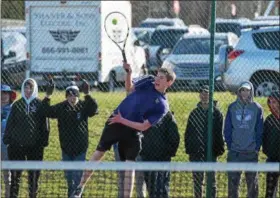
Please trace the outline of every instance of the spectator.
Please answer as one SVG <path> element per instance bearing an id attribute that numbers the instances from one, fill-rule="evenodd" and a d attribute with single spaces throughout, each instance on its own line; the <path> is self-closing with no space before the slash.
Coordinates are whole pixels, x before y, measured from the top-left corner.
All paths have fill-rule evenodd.
<path id="1" fill-rule="evenodd" d="M 199 95 L 200 101 L 197 106 L 190 114 L 187 125 L 185 133 L 185 150 L 188 155 L 191 162 L 207 162 L 207 150 L 208 128 L 208 120 L 209 98 L 209 88 L 206 84 L 200 88 L 200 93 Z M 213 137 L 212 152 L 212 157 L 211 161 L 216 162 L 218 156 L 222 155 L 224 152 L 223 128 L 223 116 L 217 105 L 218 101 L 214 101 L 213 118 L 213 126 L 212 133 Z M 203 198 L 203 191 L 202 189 L 204 176 L 204 172 L 193 172 L 194 192 L 194 197 L 199 198 Z M 216 186 L 215 173 L 211 172 L 209 175 L 211 176 L 213 182 L 212 191 L 212 197 L 216 197 Z"/>
<path id="2" fill-rule="evenodd" d="M 259 103 L 253 101 L 254 93 L 253 85 L 248 81 L 241 83 L 241 84 L 237 91 L 237 100 L 229 105 L 226 117 L 224 130 L 224 134 L 225 140 L 227 144 L 228 149 L 228 153 L 227 162 L 258 162 L 258 155 L 261 145 L 262 141 L 263 127 L 263 110 Z M 254 198 L 258 197 L 258 176 L 256 172 L 245 172 L 245 174 L 247 185 L 247 198 Z M 239 197 L 238 192 L 239 187 L 240 183 L 241 172 L 228 172 L 228 196 L 234 198 Z"/>
<path id="3" fill-rule="evenodd" d="M 146 196 L 146 185 L 144 179 L 144 175 L 142 171 L 135 171 L 135 179 L 136 193 L 136 197 L 139 198 L 145 198 Z M 124 171 L 118 171 L 118 198 L 123 198 L 124 196 L 124 179 L 125 175 Z M 125 160 L 120 154 L 118 143 L 117 143 L 113 145 L 114 154 L 116 162 L 117 161 L 125 161 Z M 139 154 L 136 159 L 136 161 L 142 161 L 141 157 Z"/>
<path id="4" fill-rule="evenodd" d="M 4 142 L 8 147 L 8 156 L 9 160 L 36 160 L 40 161 L 43 160 L 43 155 L 44 149 L 48 144 L 49 131 L 48 127 L 48 123 L 46 118 L 41 112 L 41 100 L 37 99 L 38 93 L 38 88 L 37 84 L 35 80 L 28 77 L 23 83 L 21 89 L 22 98 L 15 102 L 12 106 L 11 112 L 7 123 L 6 130 L 4 136 Z M 38 186 L 38 180 L 40 175 L 40 171 L 34 171 L 30 170 L 28 175 L 29 191 L 29 197 L 34 198 L 37 196 Z M 18 197 L 19 186 L 22 170 L 12 170 L 11 173 L 11 180 L 10 197 L 14 198 Z"/>
<path id="5" fill-rule="evenodd" d="M 135 161 L 138 154 L 139 154 L 141 147 L 141 132 L 149 129 L 152 125 L 156 125 L 167 112 L 168 112 L 169 108 L 168 102 L 165 96 L 166 89 L 170 87 L 174 81 L 176 77 L 172 70 L 161 68 L 155 78 L 151 76 L 146 76 L 134 81 L 134 85 L 132 85 L 131 74 L 131 69 L 130 65 L 125 63 L 124 68 L 128 70 L 126 78 L 126 86 L 133 92 L 127 96 L 114 111 L 106 123 L 99 143 L 96 150 L 92 156 L 91 161 L 100 161 L 104 155 L 106 151 L 110 149 L 113 144 L 118 143 L 119 151 L 121 151 L 121 155 L 124 156 L 126 161 Z M 127 198 L 132 196 L 132 192 L 134 180 L 134 171 L 125 171 L 124 190 L 124 197 Z M 83 190 L 93 171 L 85 170 L 83 177 L 78 188 L 73 192 L 72 197 L 81 197 Z"/>
<path id="6" fill-rule="evenodd" d="M 83 101 L 79 100 L 79 88 L 74 83 L 66 88 L 66 100 L 62 102 L 52 106 L 50 106 L 50 98 L 53 93 L 54 88 L 54 84 L 52 80 L 51 80 L 47 87 L 46 97 L 43 101 L 44 110 L 46 116 L 50 118 L 54 118 L 58 120 L 59 139 L 62 152 L 62 161 L 86 161 L 86 154 L 88 147 L 88 117 L 91 117 L 97 114 L 98 107 L 96 101 L 89 95 L 90 87 L 88 83 L 85 80 L 82 85 L 82 89 L 85 95 L 85 100 Z M 65 176 L 67 181 L 68 189 L 68 197 L 70 197 L 71 193 L 78 185 L 82 176 L 82 171 L 65 171 Z"/>
<path id="7" fill-rule="evenodd" d="M 178 128 L 177 124 L 172 112 L 169 111 L 157 125 L 151 128 L 144 132 L 144 136 L 142 144 L 142 150 L 140 154 L 144 162 L 154 161 L 163 162 L 170 162 L 171 158 L 175 156 L 179 145 L 180 139 Z M 152 171 L 150 172 L 144 172 L 148 192 L 150 197 L 155 198 L 169 198 L 169 193 L 170 171 Z"/>
<path id="8" fill-rule="evenodd" d="M 10 86 L 2 84 L 1 87 L 1 161 L 9 160 L 8 159 L 7 147 L 3 142 L 3 138 L 5 131 L 8 118 L 11 110 L 12 104 L 16 98 L 16 92 L 11 89 Z M 5 197 L 8 198 L 10 197 L 10 172 L 8 171 L 3 171 L 2 170 L 3 174 L 5 189 Z"/>
<path id="9" fill-rule="evenodd" d="M 279 150 L 280 144 L 280 96 L 279 91 L 277 92 L 273 92 L 268 98 L 267 103 L 271 112 L 271 113 L 266 119 L 264 123 L 263 145 L 263 150 L 264 154 L 268 157 L 266 162 L 273 162 L 280 163 L 280 154 Z M 277 184 L 280 176 L 279 172 L 268 172 L 266 178 L 266 193 L 265 197 L 268 198 L 276 198 L 277 190 Z"/>

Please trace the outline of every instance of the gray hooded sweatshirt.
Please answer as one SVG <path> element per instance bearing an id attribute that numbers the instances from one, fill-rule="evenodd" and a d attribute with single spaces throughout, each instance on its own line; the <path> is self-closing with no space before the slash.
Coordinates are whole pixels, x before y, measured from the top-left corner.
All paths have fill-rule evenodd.
<path id="1" fill-rule="evenodd" d="M 259 151 L 262 143 L 263 125 L 263 110 L 260 104 L 253 101 L 254 97 L 254 88 L 251 82 L 245 81 L 240 84 L 240 88 L 243 83 L 248 83 L 251 87 L 250 96 L 246 102 L 242 101 L 240 94 L 239 88 L 237 92 L 237 100 L 229 105 L 225 121 L 224 132 L 224 136 L 229 150 L 240 152 L 248 153 L 252 152 Z"/>

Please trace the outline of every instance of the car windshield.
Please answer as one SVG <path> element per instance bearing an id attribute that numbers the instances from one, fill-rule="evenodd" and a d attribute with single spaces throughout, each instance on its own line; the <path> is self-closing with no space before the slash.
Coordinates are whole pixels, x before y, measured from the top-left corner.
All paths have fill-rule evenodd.
<path id="1" fill-rule="evenodd" d="M 193 38 L 189 39 L 181 39 L 175 47 L 173 54 L 178 54 L 176 55 L 183 54 L 210 54 L 210 38 Z M 215 54 L 218 54 L 220 46 L 224 44 L 227 44 L 227 39 L 216 38 L 215 41 Z"/>
<path id="2" fill-rule="evenodd" d="M 156 46 L 160 46 L 164 48 L 173 48 L 174 46 L 183 34 L 187 32 L 186 30 L 156 30 L 152 35 L 150 45 Z"/>
<path id="3" fill-rule="evenodd" d="M 163 22 L 144 22 L 140 24 L 140 27 L 153 28 L 155 28 L 160 25 L 168 26 L 172 26 L 175 24 L 172 22 L 167 22 L 161 21 Z"/>
<path id="4" fill-rule="evenodd" d="M 217 23 L 216 26 L 216 31 L 217 33 L 221 32 L 225 32 L 226 33 L 231 32 L 235 34 L 239 37 L 240 37 L 241 33 L 241 26 L 239 24 L 233 23 Z"/>

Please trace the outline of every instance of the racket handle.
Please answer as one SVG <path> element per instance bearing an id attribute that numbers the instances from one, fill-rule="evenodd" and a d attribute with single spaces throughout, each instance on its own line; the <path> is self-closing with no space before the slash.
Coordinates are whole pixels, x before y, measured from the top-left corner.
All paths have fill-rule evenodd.
<path id="1" fill-rule="evenodd" d="M 127 63 L 126 55 L 124 50 L 122 50 L 123 62 L 126 63 Z M 124 70 L 128 73 L 130 71 L 127 69 Z"/>

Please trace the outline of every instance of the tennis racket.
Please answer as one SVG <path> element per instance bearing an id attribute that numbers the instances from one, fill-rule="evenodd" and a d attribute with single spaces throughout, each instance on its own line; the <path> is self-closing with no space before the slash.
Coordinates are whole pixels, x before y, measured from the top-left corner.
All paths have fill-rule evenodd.
<path id="1" fill-rule="evenodd" d="M 104 24 L 105 31 L 107 35 L 117 46 L 121 51 L 124 63 L 128 63 L 127 62 L 125 51 L 126 42 L 129 35 L 129 25 L 127 19 L 124 14 L 123 14 L 119 12 L 112 12 L 108 14 L 105 19 Z M 126 71 L 127 72 L 128 72 L 127 68 Z"/>

